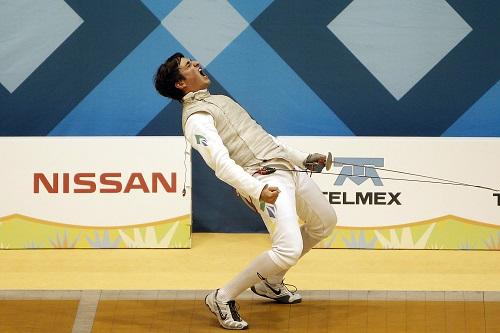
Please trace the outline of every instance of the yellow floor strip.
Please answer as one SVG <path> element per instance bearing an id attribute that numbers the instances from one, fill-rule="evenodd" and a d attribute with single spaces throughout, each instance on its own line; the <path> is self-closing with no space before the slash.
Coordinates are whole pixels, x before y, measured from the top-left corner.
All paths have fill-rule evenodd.
<path id="1" fill-rule="evenodd" d="M 0 250 L 0 289 L 95 289 L 112 290 L 125 289 L 142 290 L 165 289 L 171 290 L 202 289 L 212 289 L 220 286 L 240 270 L 257 255 L 269 248 L 270 244 L 268 234 L 193 234 L 193 249 L 146 250 L 132 249 L 108 250 Z M 347 250 L 319 249 L 310 251 L 288 275 L 286 280 L 304 290 L 473 290 L 491 291 L 500 290 L 500 251 L 398 250 Z"/>

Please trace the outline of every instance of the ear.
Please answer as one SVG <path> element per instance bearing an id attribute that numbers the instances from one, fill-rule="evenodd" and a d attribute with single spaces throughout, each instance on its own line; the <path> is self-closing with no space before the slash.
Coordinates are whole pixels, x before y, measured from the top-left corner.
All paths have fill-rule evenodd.
<path id="1" fill-rule="evenodd" d="M 184 80 L 179 80 L 181 81 L 177 81 L 175 84 L 175 86 L 177 89 L 184 90 L 182 89 L 186 88 L 186 84 Z"/>

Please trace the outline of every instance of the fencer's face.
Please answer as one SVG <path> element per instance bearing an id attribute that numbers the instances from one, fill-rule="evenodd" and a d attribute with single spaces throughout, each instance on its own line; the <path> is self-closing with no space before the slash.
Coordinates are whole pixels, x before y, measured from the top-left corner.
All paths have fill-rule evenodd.
<path id="1" fill-rule="evenodd" d="M 203 69 L 198 61 L 192 60 L 188 58 L 182 57 L 179 66 L 179 71 L 184 77 L 184 79 L 176 83 L 176 87 L 181 90 L 186 94 L 190 92 L 194 92 L 199 90 L 208 88 L 211 82 L 208 76 L 204 73 Z"/>

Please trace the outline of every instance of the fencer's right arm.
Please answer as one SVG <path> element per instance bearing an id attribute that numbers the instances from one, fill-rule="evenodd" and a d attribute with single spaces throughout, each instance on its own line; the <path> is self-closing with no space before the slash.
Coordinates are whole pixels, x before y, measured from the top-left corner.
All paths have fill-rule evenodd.
<path id="1" fill-rule="evenodd" d="M 273 140 L 284 149 L 285 152 L 287 157 L 286 158 L 287 160 L 300 168 L 305 168 L 305 167 L 304 163 L 309 154 L 287 145 L 281 142 L 276 138 L 272 136 Z"/>
<path id="2" fill-rule="evenodd" d="M 215 175 L 220 179 L 236 189 L 258 199 L 263 191 L 265 184 L 248 174 L 242 167 L 238 165 L 230 157 L 227 149 L 217 131 L 215 127 L 213 118 L 209 113 L 203 112 L 197 112 L 189 117 L 185 125 L 185 135 L 191 146 L 199 152 L 209 167 L 215 171 Z"/>
<path id="3" fill-rule="evenodd" d="M 326 161 L 326 156 L 322 154 L 317 153 L 313 153 L 309 154 L 292 147 L 284 144 L 274 137 L 273 138 L 274 141 L 283 148 L 287 156 L 287 160 L 300 168 L 304 169 L 308 169 L 312 171 L 321 172 L 325 165 Z"/>

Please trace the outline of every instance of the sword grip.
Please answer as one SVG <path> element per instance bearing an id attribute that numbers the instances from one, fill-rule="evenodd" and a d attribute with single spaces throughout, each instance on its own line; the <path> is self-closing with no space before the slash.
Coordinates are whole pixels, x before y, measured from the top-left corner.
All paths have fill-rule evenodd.
<path id="1" fill-rule="evenodd" d="M 271 174 L 277 171 L 276 170 L 276 169 L 272 167 L 269 167 L 265 166 L 260 168 L 253 174 L 267 175 Z"/>

